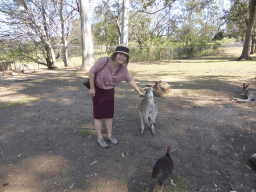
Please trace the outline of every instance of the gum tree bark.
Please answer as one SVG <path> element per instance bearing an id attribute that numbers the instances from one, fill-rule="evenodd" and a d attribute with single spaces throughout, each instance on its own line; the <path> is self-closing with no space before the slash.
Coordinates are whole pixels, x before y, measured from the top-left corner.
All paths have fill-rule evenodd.
<path id="1" fill-rule="evenodd" d="M 239 61 L 243 59 L 247 60 L 251 60 L 249 53 L 250 49 L 250 43 L 252 39 L 252 35 L 254 22 L 255 18 L 255 12 L 256 0 L 250 0 L 250 6 L 249 4 L 250 9 L 248 25 L 247 29 L 246 34 L 245 40 L 242 53 L 240 57 L 237 60 Z"/>
<path id="2" fill-rule="evenodd" d="M 82 64 L 80 70 L 89 70 L 94 63 L 95 61 L 94 56 L 93 43 L 91 31 L 90 17 L 89 10 L 90 6 L 89 5 L 89 0 L 80 0 L 80 2 L 81 26 L 82 45 Z"/>

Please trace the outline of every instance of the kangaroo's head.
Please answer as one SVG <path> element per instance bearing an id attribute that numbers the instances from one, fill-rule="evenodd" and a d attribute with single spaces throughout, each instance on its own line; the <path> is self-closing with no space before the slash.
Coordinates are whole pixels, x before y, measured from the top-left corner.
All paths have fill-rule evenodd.
<path id="1" fill-rule="evenodd" d="M 242 94 L 246 96 L 247 96 L 249 92 L 248 88 L 249 84 L 245 85 L 247 84 L 243 83 Z"/>
<path id="2" fill-rule="evenodd" d="M 146 93 L 146 97 L 153 97 L 153 88 L 149 87 L 145 89 L 147 90 Z"/>

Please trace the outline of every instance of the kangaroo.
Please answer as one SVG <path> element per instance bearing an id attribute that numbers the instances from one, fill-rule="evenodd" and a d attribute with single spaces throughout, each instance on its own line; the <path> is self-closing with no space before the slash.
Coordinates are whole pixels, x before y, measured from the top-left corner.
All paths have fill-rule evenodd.
<path id="1" fill-rule="evenodd" d="M 139 106 L 139 113 L 141 121 L 141 134 L 143 134 L 144 128 L 144 122 L 149 125 L 149 129 L 150 127 L 153 135 L 155 134 L 154 128 L 155 124 L 155 120 L 158 110 L 156 102 L 154 100 L 153 89 L 150 87 L 145 89 L 147 89 L 145 96 L 145 97 L 142 101 Z"/>
<path id="2" fill-rule="evenodd" d="M 164 95 L 169 93 L 171 89 L 170 84 L 166 82 L 160 80 L 160 81 L 155 82 L 155 85 L 153 86 L 154 92 L 153 90 L 154 96 L 160 97 Z"/>
<path id="3" fill-rule="evenodd" d="M 249 84 L 245 85 L 247 84 L 243 83 L 242 94 L 239 95 L 247 97 L 247 99 L 233 98 L 238 101 L 249 102 L 256 102 L 256 91 L 254 91 L 250 92 L 248 89 Z"/>

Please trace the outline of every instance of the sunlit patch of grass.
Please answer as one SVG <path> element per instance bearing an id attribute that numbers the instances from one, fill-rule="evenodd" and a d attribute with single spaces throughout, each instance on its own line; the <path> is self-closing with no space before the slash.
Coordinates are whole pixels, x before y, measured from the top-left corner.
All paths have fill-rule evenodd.
<path id="1" fill-rule="evenodd" d="M 21 103 L 19 102 L 15 102 L 11 103 L 8 103 L 3 106 L 2 105 L 0 109 L 5 109 L 14 107 L 18 105 L 19 104 Z"/>
<path id="2" fill-rule="evenodd" d="M 183 92 L 184 95 L 192 95 L 196 93 L 192 90 L 190 89 L 185 89 Z"/>
<path id="3" fill-rule="evenodd" d="M 91 131 L 90 131 L 87 129 L 81 129 L 77 131 L 78 134 L 83 137 L 85 136 L 92 135 Z"/>
<path id="4" fill-rule="evenodd" d="M 30 102 L 34 102 L 40 100 L 40 98 L 27 97 L 25 98 L 24 98 L 21 100 L 13 102 L 5 103 L 4 102 L 3 106 L 0 106 L 0 109 L 6 109 L 14 107 L 20 104 L 28 103 Z"/>
<path id="5" fill-rule="evenodd" d="M 46 80 L 47 79 L 37 79 L 39 80 L 34 80 L 34 82 L 42 82 Z"/>

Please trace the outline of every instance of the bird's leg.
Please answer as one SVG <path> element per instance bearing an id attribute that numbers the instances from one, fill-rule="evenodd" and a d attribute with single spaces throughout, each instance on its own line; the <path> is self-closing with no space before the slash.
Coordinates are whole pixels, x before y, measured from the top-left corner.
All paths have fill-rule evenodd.
<path id="1" fill-rule="evenodd" d="M 162 192 L 164 185 L 162 183 L 161 190 L 160 192 Z"/>

